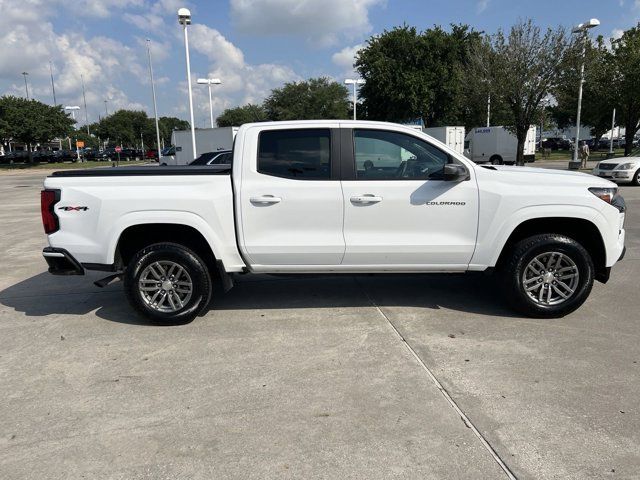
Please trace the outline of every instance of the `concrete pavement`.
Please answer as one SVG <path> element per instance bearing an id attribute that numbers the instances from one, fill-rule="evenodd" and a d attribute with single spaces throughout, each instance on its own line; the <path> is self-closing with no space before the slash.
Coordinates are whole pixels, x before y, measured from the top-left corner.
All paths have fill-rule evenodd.
<path id="1" fill-rule="evenodd" d="M 561 320 L 520 319 L 504 306 L 492 282 L 482 275 L 421 275 L 302 278 L 246 277 L 208 313 L 187 326 L 162 328 L 146 325 L 129 310 L 119 284 L 98 290 L 88 277 L 54 277 L 47 274 L 40 252 L 46 241 L 40 224 L 38 198 L 42 174 L 0 176 L 0 249 L 5 253 L 0 284 L 0 472 L 2 478 L 417 478 L 509 478 L 470 426 L 474 425 L 517 478 L 640 478 L 639 329 L 637 313 L 637 280 L 640 266 L 640 189 L 622 188 L 629 207 L 627 257 L 615 270 L 608 285 L 597 284 L 590 299 L 579 311 Z M 466 423 L 437 387 L 439 382 L 470 423 Z"/>

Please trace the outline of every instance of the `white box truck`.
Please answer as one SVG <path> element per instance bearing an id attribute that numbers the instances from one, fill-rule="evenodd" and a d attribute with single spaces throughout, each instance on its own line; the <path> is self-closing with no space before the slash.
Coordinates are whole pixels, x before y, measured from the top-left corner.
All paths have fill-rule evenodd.
<path id="1" fill-rule="evenodd" d="M 422 132 L 447 145 L 448 147 L 461 154 L 464 154 L 465 127 L 461 126 L 446 126 L 442 127 L 438 127 L 422 128 Z"/>
<path id="2" fill-rule="evenodd" d="M 197 156 L 210 152 L 215 152 L 228 151 L 232 150 L 235 136 L 239 127 L 223 127 L 219 128 L 195 129 Z M 171 142 L 175 149 L 175 153 L 172 155 L 163 156 L 160 163 L 162 165 L 186 165 L 195 159 L 192 147 L 191 130 L 176 130 L 172 132 Z"/>
<path id="3" fill-rule="evenodd" d="M 464 155 L 476 163 L 507 164 L 514 164 L 516 160 L 517 142 L 516 136 L 510 132 L 503 126 L 486 127 L 475 128 L 470 131 L 465 138 Z M 535 159 L 536 141 L 536 126 L 531 126 L 529 130 L 525 141 L 524 154 L 525 162 L 533 162 Z"/>

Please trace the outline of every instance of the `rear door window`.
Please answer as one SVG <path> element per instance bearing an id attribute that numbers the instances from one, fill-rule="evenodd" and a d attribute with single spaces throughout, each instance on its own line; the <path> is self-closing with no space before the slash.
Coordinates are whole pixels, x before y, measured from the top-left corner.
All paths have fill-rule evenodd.
<path id="1" fill-rule="evenodd" d="M 258 160 L 258 172 L 267 175 L 300 180 L 323 180 L 331 178 L 331 142 L 330 129 L 297 129 L 293 130 L 269 130 L 261 132 L 259 137 Z"/>

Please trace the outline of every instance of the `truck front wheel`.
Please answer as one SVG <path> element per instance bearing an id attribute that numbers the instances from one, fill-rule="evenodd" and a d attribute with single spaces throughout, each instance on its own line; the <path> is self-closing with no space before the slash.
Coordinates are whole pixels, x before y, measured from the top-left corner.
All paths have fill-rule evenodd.
<path id="1" fill-rule="evenodd" d="M 583 304 L 591 291 L 594 279 L 594 265 L 590 254 L 576 241 L 563 235 L 555 234 L 542 234 L 527 238 L 517 243 L 509 253 L 502 272 L 507 298 L 514 308 L 528 316 L 540 318 L 558 318 L 573 312 Z"/>
<path id="2" fill-rule="evenodd" d="M 170 243 L 159 243 L 148 246 L 137 252 L 127 267 L 124 276 L 124 287 L 128 301 L 135 310 L 154 324 L 163 325 L 185 324 L 190 322 L 207 307 L 211 296 L 211 279 L 206 265 L 196 253 L 181 245 Z"/>

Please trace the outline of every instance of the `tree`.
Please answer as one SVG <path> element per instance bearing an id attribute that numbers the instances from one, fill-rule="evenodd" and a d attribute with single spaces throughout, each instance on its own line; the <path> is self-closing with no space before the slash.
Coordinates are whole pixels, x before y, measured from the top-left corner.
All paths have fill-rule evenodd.
<path id="1" fill-rule="evenodd" d="M 580 78 L 580 66 L 583 60 L 583 46 L 584 44 L 585 80 L 583 87 L 583 98 L 581 114 L 581 123 L 592 126 L 591 134 L 598 140 L 604 133 L 610 129 L 612 113 L 615 103 L 615 93 L 610 84 L 615 74 L 612 54 L 606 47 L 603 39 L 600 35 L 594 43 L 588 41 L 585 45 L 583 38 L 579 38 L 569 47 L 560 70 L 558 80 L 553 92 L 557 105 L 551 108 L 552 116 L 560 128 L 571 127 L 575 126 Z"/>
<path id="2" fill-rule="evenodd" d="M 246 104 L 248 105 L 225 109 L 220 116 L 217 117 L 216 122 L 218 127 L 240 126 L 245 123 L 260 122 L 269 120 L 265 109 L 262 105 Z"/>
<path id="3" fill-rule="evenodd" d="M 110 141 L 132 147 L 138 145 L 142 136 L 146 145 L 154 145 L 156 141 L 155 126 L 153 120 L 148 118 L 144 111 L 135 111 L 122 109 L 106 117 L 102 118 L 100 122 L 94 125 L 94 133 L 103 139 L 109 139 Z"/>
<path id="4" fill-rule="evenodd" d="M 524 147 L 527 133 L 530 125 L 535 124 L 540 117 L 542 101 L 556 86 L 568 45 L 566 32 L 561 28 L 555 30 L 549 29 L 544 33 L 529 20 L 514 25 L 506 36 L 501 29 L 494 35 L 486 38 L 485 44 L 478 49 L 476 68 L 477 74 L 489 82 L 493 98 L 503 101 L 511 111 L 511 121 L 508 125 L 517 138 L 517 148 L 516 163 L 524 166 Z"/>
<path id="5" fill-rule="evenodd" d="M 159 126 L 161 141 L 165 141 L 165 144 L 170 144 L 171 140 L 171 135 L 174 130 L 186 130 L 190 128 L 189 122 L 175 117 L 159 117 Z"/>
<path id="6" fill-rule="evenodd" d="M 324 78 L 312 78 L 306 81 L 287 83 L 281 88 L 273 90 L 264 103 L 264 108 L 270 120 L 295 120 L 318 119 L 347 119 L 349 107 L 348 91 L 344 85 L 323 77 Z"/>
<path id="7" fill-rule="evenodd" d="M 360 94 L 370 119 L 393 121 L 403 121 L 420 118 L 429 126 L 466 123 L 465 119 L 486 111 L 486 94 L 481 108 L 470 111 L 466 98 L 469 92 L 477 95 L 478 89 L 471 90 L 466 87 L 473 78 L 468 75 L 472 52 L 481 41 L 481 34 L 465 25 L 452 25 L 450 33 L 438 26 L 422 32 L 405 25 L 370 38 L 365 47 L 358 52 L 355 66 L 365 82 Z"/>
<path id="8" fill-rule="evenodd" d="M 617 110 L 620 114 L 621 123 L 625 126 L 626 135 L 625 156 L 629 156 L 633 148 L 633 139 L 638 127 L 640 119 L 640 22 L 637 26 L 625 31 L 619 39 L 612 41 L 614 77 L 611 88 L 616 92 L 616 100 Z"/>
<path id="9" fill-rule="evenodd" d="M 74 122 L 63 110 L 61 106 L 50 106 L 35 100 L 27 100 L 23 98 L 12 96 L 0 97 L 0 135 L 5 139 L 13 139 L 24 143 L 28 146 L 29 156 L 29 163 L 33 162 L 32 149 L 33 144 L 46 142 L 56 137 L 66 136 L 72 129 Z"/>

